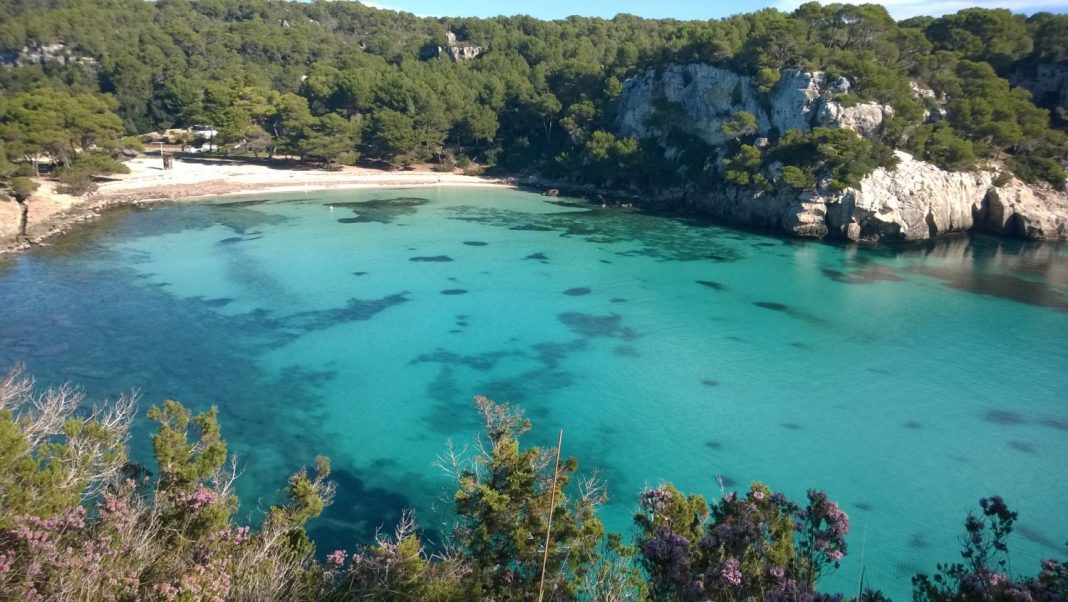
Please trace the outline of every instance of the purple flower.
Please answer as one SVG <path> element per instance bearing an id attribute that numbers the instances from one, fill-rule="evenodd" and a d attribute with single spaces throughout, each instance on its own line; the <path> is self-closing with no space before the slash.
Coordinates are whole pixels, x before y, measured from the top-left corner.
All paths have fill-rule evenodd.
<path id="1" fill-rule="evenodd" d="M 742 574 L 739 561 L 735 559 L 731 558 L 719 566 L 719 578 L 725 583 L 734 586 L 739 586 L 742 582 Z"/>

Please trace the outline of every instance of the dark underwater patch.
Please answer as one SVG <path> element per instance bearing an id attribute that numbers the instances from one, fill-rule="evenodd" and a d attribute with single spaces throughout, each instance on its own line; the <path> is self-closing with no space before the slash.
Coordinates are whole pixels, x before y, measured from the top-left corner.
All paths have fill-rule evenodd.
<path id="1" fill-rule="evenodd" d="M 536 344 L 531 347 L 535 353 L 535 357 L 548 368 L 552 369 L 558 367 L 568 355 L 576 351 L 582 350 L 588 347 L 587 341 L 583 339 L 577 339 L 567 343 L 545 342 Z"/>
<path id="2" fill-rule="evenodd" d="M 826 268 L 821 269 L 823 275 L 836 282 L 846 284 L 869 284 L 881 281 L 902 281 L 903 279 L 897 275 L 889 268 L 883 265 L 874 263 L 869 263 L 858 268 L 854 268 L 851 272 L 847 272 Z"/>
<path id="3" fill-rule="evenodd" d="M 712 289 L 718 291 L 722 291 L 726 289 L 725 285 L 718 282 L 706 280 L 697 280 L 695 282 L 701 285 Z"/>
<path id="4" fill-rule="evenodd" d="M 219 298 L 207 299 L 203 300 L 204 305 L 214 308 L 223 307 L 232 303 L 235 299 L 229 298 L 222 297 L 224 298 Z"/>
<path id="5" fill-rule="evenodd" d="M 622 317 L 616 314 L 601 316 L 576 312 L 565 312 L 558 315 L 558 319 L 563 323 L 573 332 L 581 336 L 592 338 L 596 337 L 619 338 L 626 340 L 637 338 L 637 334 L 628 327 L 622 326 Z"/>
<path id="6" fill-rule="evenodd" d="M 242 242 L 244 239 L 241 237 L 228 237 L 230 238 L 223 239 L 218 241 L 218 244 L 232 244 Z"/>
<path id="7" fill-rule="evenodd" d="M 482 246 L 487 246 L 488 244 L 487 242 L 479 241 L 463 241 L 462 244 L 469 246 L 481 247 Z"/>
<path id="8" fill-rule="evenodd" d="M 255 200 L 247 200 L 212 203 L 209 205 L 219 208 L 241 208 L 265 204 L 271 201 L 267 199 L 257 199 Z"/>
<path id="9" fill-rule="evenodd" d="M 640 357 L 641 353 L 634 347 L 629 345 L 620 345 L 613 348 L 614 355 L 622 357 Z"/>
<path id="10" fill-rule="evenodd" d="M 598 211 L 567 211 L 534 215 L 498 208 L 468 207 L 453 207 L 448 210 L 454 213 L 454 219 L 514 230 L 549 231 L 560 232 L 562 236 L 580 238 L 588 242 L 601 245 L 619 243 L 626 243 L 637 247 L 614 252 L 618 256 L 631 257 L 644 256 L 660 261 L 736 261 L 745 257 L 727 232 L 695 220 L 632 213 L 626 214 Z M 708 236 L 710 229 L 715 231 L 716 236 Z"/>
<path id="11" fill-rule="evenodd" d="M 901 424 L 904 427 L 910 429 L 918 429 L 922 428 L 922 423 L 916 420 L 909 420 Z"/>
<path id="12" fill-rule="evenodd" d="M 527 415 L 537 423 L 538 416 L 547 417 L 549 411 L 542 400 L 549 399 L 558 391 L 572 386 L 575 381 L 575 375 L 569 371 L 557 370 L 535 369 L 507 377 L 489 380 L 479 385 L 478 390 L 483 392 L 490 399 L 509 402 L 522 405 Z"/>
<path id="13" fill-rule="evenodd" d="M 1064 552 L 1064 545 L 1050 537 L 1041 531 L 1026 525 L 1014 524 L 1014 532 L 1018 533 L 1028 540 L 1050 550 L 1060 554 Z"/>
<path id="14" fill-rule="evenodd" d="M 721 442 L 714 440 L 709 440 L 705 442 L 705 447 L 709 449 L 715 450 L 719 450 L 723 448 L 723 444 Z"/>
<path id="15" fill-rule="evenodd" d="M 446 289 L 439 292 L 443 295 L 462 295 L 468 292 L 466 289 Z"/>
<path id="16" fill-rule="evenodd" d="M 614 297 L 610 299 L 611 304 L 612 303 L 623 303 L 627 302 L 627 300 L 623 298 L 618 297 Z"/>
<path id="17" fill-rule="evenodd" d="M 356 271 L 351 273 L 353 274 L 351 275 L 358 276 L 363 276 L 368 274 L 368 272 L 364 271 Z"/>
<path id="18" fill-rule="evenodd" d="M 551 227 L 538 225 L 536 224 L 522 224 L 524 225 L 511 226 L 508 230 L 519 231 L 551 231 L 554 229 Z"/>
<path id="19" fill-rule="evenodd" d="M 908 544 L 912 549 L 922 549 L 927 548 L 929 544 L 927 542 L 923 533 L 914 533 L 909 537 Z"/>
<path id="20" fill-rule="evenodd" d="M 805 343 L 798 341 L 794 341 L 789 343 L 790 346 L 798 349 L 805 350 L 811 350 L 812 348 L 811 346 Z"/>
<path id="21" fill-rule="evenodd" d="M 1005 410 L 988 410 L 982 414 L 982 418 L 986 421 L 995 424 L 1006 426 L 1019 425 L 1024 423 L 1024 419 L 1020 414 Z"/>
<path id="22" fill-rule="evenodd" d="M 547 261 L 548 257 L 544 253 L 540 252 L 536 252 L 525 257 L 526 260 Z"/>
<path id="23" fill-rule="evenodd" d="M 1048 417 L 1040 420 L 1039 425 L 1061 431 L 1068 431 L 1068 419 L 1060 418 Z"/>
<path id="24" fill-rule="evenodd" d="M 337 484 L 333 503 L 326 507 L 319 519 L 309 523 L 308 534 L 315 542 L 320 555 L 339 549 L 351 549 L 355 542 L 373 541 L 376 533 L 382 530 L 388 531 L 400 520 L 403 509 L 413 506 L 411 500 L 398 490 L 370 487 L 352 471 L 336 467 L 330 473 L 330 480 Z"/>
<path id="25" fill-rule="evenodd" d="M 1009 440 L 1008 445 L 1014 450 L 1029 454 L 1033 454 L 1037 453 L 1036 447 L 1030 443 L 1014 440 Z"/>
<path id="26" fill-rule="evenodd" d="M 498 350 L 472 355 L 465 355 L 439 349 L 434 352 L 420 355 L 409 363 L 411 364 L 426 363 L 436 363 L 457 366 L 464 366 L 480 372 L 485 372 L 493 369 L 501 359 L 511 356 L 521 355 L 519 351 L 509 350 Z"/>
<path id="27" fill-rule="evenodd" d="M 787 305 L 781 303 L 764 301 L 753 302 L 753 305 L 759 307 L 773 311 L 783 313 L 793 318 L 808 322 L 814 324 L 824 326 L 829 325 L 828 321 L 804 311 L 795 309 Z"/>
<path id="28" fill-rule="evenodd" d="M 1002 272 L 987 272 L 977 269 L 959 270 L 948 267 L 919 264 L 911 266 L 912 271 L 934 278 L 947 287 L 958 290 L 1061 311 L 1068 312 L 1068 301 L 1062 293 L 1048 282 L 1030 279 Z"/>
<path id="29" fill-rule="evenodd" d="M 398 293 L 378 299 L 370 299 L 366 300 L 354 298 L 350 299 L 345 306 L 331 309 L 301 312 L 282 319 L 280 324 L 284 327 L 294 327 L 299 328 L 306 332 L 326 329 L 341 323 L 368 320 L 378 313 L 396 305 L 406 302 L 408 298 L 406 293 Z"/>
<path id="30" fill-rule="evenodd" d="M 791 430 L 797 431 L 802 429 L 802 426 L 800 424 L 789 422 L 784 423 L 779 423 L 779 427 L 780 426 L 786 429 Z"/>
<path id="31" fill-rule="evenodd" d="M 326 205 L 334 208 L 349 209 L 357 216 L 350 218 L 344 218 L 337 220 L 341 223 L 378 223 L 385 224 L 390 223 L 400 217 L 415 214 L 419 207 L 430 202 L 428 199 L 416 197 L 396 197 L 398 198 L 374 199 L 368 201 L 331 203 Z"/>
<path id="32" fill-rule="evenodd" d="M 714 378 L 704 378 L 699 382 L 703 385 L 707 387 L 714 387 L 719 385 L 719 381 Z"/>
<path id="33" fill-rule="evenodd" d="M 727 475 L 719 474 L 715 478 L 718 483 L 724 488 L 728 489 L 735 488 L 738 484 L 737 480 Z"/>
<path id="34" fill-rule="evenodd" d="M 592 292 L 590 287 L 577 287 L 575 288 L 571 288 L 564 291 L 563 290 L 563 294 L 569 296 L 583 296 L 588 295 Z"/>
<path id="35" fill-rule="evenodd" d="M 870 512 L 873 508 L 871 504 L 864 502 L 854 502 L 853 506 L 862 511 L 866 512 Z"/>
<path id="36" fill-rule="evenodd" d="M 452 258 L 446 255 L 438 255 L 436 256 L 420 256 L 409 258 L 409 261 L 414 262 L 431 262 L 438 263 L 451 262 L 454 260 Z"/>

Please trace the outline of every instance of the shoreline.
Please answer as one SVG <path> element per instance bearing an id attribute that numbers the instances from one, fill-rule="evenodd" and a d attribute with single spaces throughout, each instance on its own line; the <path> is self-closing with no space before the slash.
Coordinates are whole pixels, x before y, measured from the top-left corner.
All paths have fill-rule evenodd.
<path id="1" fill-rule="evenodd" d="M 57 193 L 55 182 L 39 179 L 42 187 L 29 199 L 29 242 L 17 241 L 15 235 L 18 207 L 14 202 L 0 203 L 0 256 L 17 254 L 38 246 L 48 245 L 51 240 L 72 230 L 82 223 L 96 219 L 106 209 L 164 202 L 195 202 L 217 197 L 228 197 L 249 194 L 407 187 L 488 187 L 517 188 L 518 184 L 512 179 L 435 172 L 425 168 L 408 171 L 391 171 L 348 166 L 338 171 L 276 167 L 257 164 L 195 158 L 187 161 L 175 160 L 175 169 L 166 171 L 158 167 L 159 157 L 141 156 L 126 163 L 132 173 L 114 176 L 98 186 L 97 190 L 81 197 Z"/>

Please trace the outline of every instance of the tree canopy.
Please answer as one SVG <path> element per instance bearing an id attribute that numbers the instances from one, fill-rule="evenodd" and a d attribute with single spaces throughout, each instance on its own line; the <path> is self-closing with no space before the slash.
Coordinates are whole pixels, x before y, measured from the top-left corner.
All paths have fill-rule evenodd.
<path id="1" fill-rule="evenodd" d="M 874 101 L 892 106 L 894 115 L 870 143 L 906 150 L 948 169 L 973 168 L 988 160 L 1001 161 L 1025 180 L 1062 184 L 1068 144 L 1055 97 L 1035 98 L 1008 83 L 1020 69 L 1067 60 L 1068 16 L 1040 13 L 1027 18 L 1004 10 L 969 9 L 940 18 L 918 18 L 896 23 L 881 6 L 807 3 L 790 13 L 769 9 L 712 21 L 650 20 L 628 15 L 543 21 L 527 17 L 427 18 L 350 2 L 298 2 L 278 0 L 106 0 L 0 0 L 0 53 L 17 58 L 24 49 L 35 57 L 0 68 L 0 89 L 6 97 L 0 112 L 0 134 L 10 161 L 46 155 L 69 167 L 77 145 L 105 147 L 117 136 L 206 123 L 218 128 L 224 152 L 291 156 L 344 164 L 361 157 L 399 166 L 428 161 L 451 166 L 459 156 L 566 179 L 627 188 L 636 191 L 678 182 L 679 172 L 722 182 L 743 180 L 736 159 L 738 144 L 749 144 L 750 125 L 741 114 L 730 121 L 729 148 L 699 148 L 680 133 L 672 143 L 676 166 L 664 169 L 664 150 L 643 142 L 614 141 L 616 101 L 627 78 L 668 63 L 708 62 L 753 77 L 759 90 L 771 90 L 784 69 L 821 70 L 853 82 L 842 103 Z M 748 176 L 774 186 L 818 185 L 829 177 L 804 178 L 802 165 L 792 165 L 788 182 L 769 172 Z M 453 60 L 442 48 L 450 31 L 462 45 L 478 45 L 484 51 L 474 60 Z M 763 165 L 779 141 L 774 135 L 755 162 Z"/>

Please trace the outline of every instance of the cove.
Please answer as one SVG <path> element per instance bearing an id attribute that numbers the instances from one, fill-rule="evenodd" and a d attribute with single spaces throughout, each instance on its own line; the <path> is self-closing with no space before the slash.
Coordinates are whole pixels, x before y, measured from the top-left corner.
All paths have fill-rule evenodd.
<path id="1" fill-rule="evenodd" d="M 473 443 L 479 425 L 472 398 L 476 393 L 523 407 L 534 422 L 528 443 L 552 445 L 563 428 L 565 452 L 607 481 L 611 500 L 602 515 L 609 529 L 627 532 L 639 489 L 665 481 L 708 496 L 758 480 L 797 499 L 810 487 L 826 490 L 851 516 L 850 554 L 823 589 L 852 592 L 864 561 L 867 582 L 900 600 L 907 597 L 910 575 L 959 558 L 957 540 L 965 513 L 983 496 L 999 493 L 1021 517 L 1010 543 L 1014 567 L 1031 570 L 1041 557 L 1062 555 L 1068 520 L 1062 510 L 1068 487 L 1061 473 L 1068 451 L 1068 250 L 1064 246 L 963 236 L 900 249 L 848 247 L 773 238 L 692 221 L 602 209 L 510 190 L 455 188 L 257 195 L 255 202 L 224 201 L 119 209 L 44 248 L 0 262 L 0 370 L 21 362 L 44 384 L 73 381 L 98 400 L 140 388 L 142 409 L 172 397 L 199 411 L 218 404 L 224 434 L 245 471 L 238 483 L 245 516 L 277 499 L 286 475 L 323 453 L 333 458 L 339 497 L 310 530 L 322 553 L 367 541 L 411 505 L 431 538 L 440 537 L 453 489 L 434 464 L 451 439 L 458 450 Z M 136 458 L 148 458 L 150 425 L 142 421 L 132 442 Z"/>

